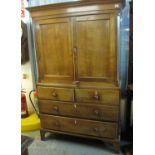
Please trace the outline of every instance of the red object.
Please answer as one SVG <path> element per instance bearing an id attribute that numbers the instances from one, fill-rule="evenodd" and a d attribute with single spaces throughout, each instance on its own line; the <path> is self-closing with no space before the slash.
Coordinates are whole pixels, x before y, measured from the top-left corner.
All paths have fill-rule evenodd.
<path id="1" fill-rule="evenodd" d="M 26 99 L 25 92 L 22 91 L 21 94 L 21 117 L 23 118 L 28 117 L 28 111 Z"/>
<path id="2" fill-rule="evenodd" d="M 25 0 L 21 0 L 21 17 L 24 18 L 25 16 L 24 1 Z"/>
<path id="3" fill-rule="evenodd" d="M 36 90 L 34 93 L 35 98 L 36 97 L 38 97 L 38 92 Z"/>

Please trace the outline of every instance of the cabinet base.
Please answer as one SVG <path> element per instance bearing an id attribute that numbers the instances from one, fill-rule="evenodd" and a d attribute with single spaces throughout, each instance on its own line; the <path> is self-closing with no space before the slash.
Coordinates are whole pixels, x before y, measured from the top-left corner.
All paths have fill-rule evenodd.
<path id="1" fill-rule="evenodd" d="M 40 134 L 42 142 L 43 141 L 47 138 L 45 136 L 46 132 L 48 132 L 58 134 L 62 134 L 75 136 L 87 138 L 92 139 L 97 139 L 102 141 L 105 142 L 112 144 L 114 152 L 116 153 L 120 153 L 120 141 L 117 139 L 113 139 L 103 138 L 90 136 L 78 134 L 70 133 L 68 133 L 60 131 L 50 130 L 44 129 L 40 129 Z"/>

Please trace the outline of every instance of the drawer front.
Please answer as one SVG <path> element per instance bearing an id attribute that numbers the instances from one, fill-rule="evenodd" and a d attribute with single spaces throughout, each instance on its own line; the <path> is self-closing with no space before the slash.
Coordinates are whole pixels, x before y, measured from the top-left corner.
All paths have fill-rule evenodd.
<path id="1" fill-rule="evenodd" d="M 63 88 L 47 87 L 43 87 L 39 86 L 37 87 L 39 98 L 42 99 L 49 99 L 59 101 L 74 101 L 74 89 L 68 88 Z"/>
<path id="2" fill-rule="evenodd" d="M 119 103 L 119 90 L 114 90 L 104 89 L 106 90 L 100 89 L 75 89 L 76 99 L 79 102 L 89 102 L 87 103 L 95 102 L 106 103 L 104 104 L 118 105 Z"/>
<path id="3" fill-rule="evenodd" d="M 52 114 L 54 115 L 69 116 L 83 118 L 98 120 L 113 121 L 118 121 L 118 114 L 119 110 L 118 106 L 110 106 L 89 104 L 76 103 L 76 104 L 64 102 L 60 102 L 45 100 L 40 100 L 39 103 L 39 108 L 41 113 Z"/>
<path id="4" fill-rule="evenodd" d="M 86 120 L 82 119 L 78 119 L 72 118 L 62 117 L 50 115 L 44 115 L 42 114 L 40 118 L 41 118 L 41 127 L 46 129 L 50 129 L 60 131 L 75 133 L 80 134 L 89 135 L 98 137 L 115 138 L 117 137 L 117 125 L 116 123 L 112 123 L 102 122 Z"/>

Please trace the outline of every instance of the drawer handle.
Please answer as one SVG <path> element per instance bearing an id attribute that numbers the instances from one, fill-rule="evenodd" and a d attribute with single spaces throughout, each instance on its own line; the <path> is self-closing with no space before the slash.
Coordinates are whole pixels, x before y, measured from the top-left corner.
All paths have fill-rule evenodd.
<path id="1" fill-rule="evenodd" d="M 100 111 L 96 110 L 93 112 L 97 115 L 99 115 L 99 112 Z"/>
<path id="2" fill-rule="evenodd" d="M 93 131 L 98 132 L 99 131 L 98 128 L 94 127 L 96 128 L 93 128 Z"/>
<path id="3" fill-rule="evenodd" d="M 59 108 L 56 106 L 55 106 L 52 108 L 56 111 L 59 111 Z"/>
<path id="4" fill-rule="evenodd" d="M 74 124 L 77 125 L 77 120 L 74 120 Z"/>
<path id="5" fill-rule="evenodd" d="M 99 100 L 100 98 L 100 97 L 97 90 L 94 92 L 94 94 L 93 98 L 96 100 Z"/>
<path id="6" fill-rule="evenodd" d="M 99 132 L 104 132 L 106 129 L 107 128 L 99 129 L 95 127 L 94 129 L 93 127 L 93 131 L 97 132 L 101 131 Z"/>
<path id="7" fill-rule="evenodd" d="M 57 126 L 57 127 L 61 125 L 57 122 L 55 122 L 55 126 Z"/>
<path id="8" fill-rule="evenodd" d="M 59 96 L 58 95 L 56 92 L 56 90 L 55 90 L 52 91 L 52 96 L 55 97 Z"/>

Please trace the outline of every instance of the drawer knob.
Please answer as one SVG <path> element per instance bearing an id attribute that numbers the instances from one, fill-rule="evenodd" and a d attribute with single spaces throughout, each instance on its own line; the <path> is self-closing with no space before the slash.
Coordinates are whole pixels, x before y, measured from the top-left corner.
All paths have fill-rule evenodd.
<path id="1" fill-rule="evenodd" d="M 52 91 L 52 96 L 55 97 L 59 96 L 58 95 L 56 92 L 56 90 L 55 90 Z"/>
<path id="2" fill-rule="evenodd" d="M 58 128 L 59 124 L 58 122 L 57 122 L 55 122 L 55 126 L 57 126 Z"/>
<path id="3" fill-rule="evenodd" d="M 99 112 L 100 111 L 96 110 L 93 112 L 97 115 L 99 115 Z"/>
<path id="4" fill-rule="evenodd" d="M 120 7 L 119 4 L 115 4 L 114 6 L 115 8 L 119 8 Z"/>
<path id="5" fill-rule="evenodd" d="M 59 111 L 59 108 L 56 106 L 55 106 L 52 108 L 56 111 Z"/>
<path id="6" fill-rule="evenodd" d="M 94 94 L 93 98 L 96 100 L 99 100 L 100 98 L 100 97 L 97 90 L 94 92 Z"/>
<path id="7" fill-rule="evenodd" d="M 74 106 L 75 110 L 77 107 L 75 103 Z"/>
<path id="8" fill-rule="evenodd" d="M 98 132 L 98 128 L 97 129 L 96 127 L 92 129 L 96 132 Z"/>
<path id="9" fill-rule="evenodd" d="M 74 124 L 77 125 L 77 120 L 74 120 Z"/>

